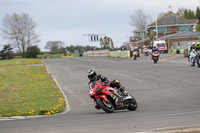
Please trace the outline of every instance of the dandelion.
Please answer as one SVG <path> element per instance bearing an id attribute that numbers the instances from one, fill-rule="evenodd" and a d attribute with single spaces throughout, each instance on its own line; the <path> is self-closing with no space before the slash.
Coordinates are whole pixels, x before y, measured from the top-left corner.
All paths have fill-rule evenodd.
<path id="1" fill-rule="evenodd" d="M 51 115 L 51 112 L 47 112 L 47 115 Z"/>

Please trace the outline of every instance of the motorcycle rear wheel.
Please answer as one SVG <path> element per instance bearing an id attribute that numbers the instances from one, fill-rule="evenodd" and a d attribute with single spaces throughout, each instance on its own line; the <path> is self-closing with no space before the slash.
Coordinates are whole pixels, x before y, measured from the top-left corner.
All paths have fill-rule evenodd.
<path id="1" fill-rule="evenodd" d="M 97 103 L 100 107 L 100 108 L 104 110 L 105 112 L 110 113 L 114 112 L 114 107 L 110 100 L 108 98 L 107 102 L 105 101 L 103 100 L 105 99 L 99 98 L 98 97 L 96 101 Z"/>

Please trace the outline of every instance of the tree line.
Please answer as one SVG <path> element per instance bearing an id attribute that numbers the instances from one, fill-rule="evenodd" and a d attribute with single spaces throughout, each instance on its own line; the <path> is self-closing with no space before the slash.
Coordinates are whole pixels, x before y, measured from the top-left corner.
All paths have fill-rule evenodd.
<path id="1" fill-rule="evenodd" d="M 197 6 L 196 11 L 194 11 L 190 9 L 185 9 L 184 12 L 184 16 L 183 14 L 184 18 L 191 19 L 196 19 L 200 18 L 200 8 L 198 7 Z"/>

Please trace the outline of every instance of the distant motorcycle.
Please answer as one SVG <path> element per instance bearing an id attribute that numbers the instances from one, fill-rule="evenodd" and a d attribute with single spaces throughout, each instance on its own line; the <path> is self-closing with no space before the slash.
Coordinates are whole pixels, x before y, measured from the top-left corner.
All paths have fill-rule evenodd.
<path id="1" fill-rule="evenodd" d="M 149 49 L 144 49 L 143 54 L 144 52 L 144 56 L 147 56 L 145 57 L 149 56 Z"/>
<path id="2" fill-rule="evenodd" d="M 152 59 L 154 62 L 155 65 L 159 59 L 159 55 L 158 51 L 156 51 L 152 53 Z"/>
<path id="3" fill-rule="evenodd" d="M 134 98 L 130 93 L 126 92 L 126 94 L 122 94 L 118 89 L 113 88 L 107 83 L 105 84 L 100 81 L 93 81 L 89 86 L 89 94 L 90 98 L 94 100 L 94 101 L 100 109 L 104 110 L 105 112 L 110 113 L 114 112 L 114 110 L 124 109 L 128 109 L 128 110 L 132 111 L 136 110 L 138 105 L 136 100 Z M 119 95 L 123 97 L 123 100 L 118 102 L 121 102 L 119 103 L 115 103 L 118 96 Z"/>
<path id="4" fill-rule="evenodd" d="M 139 58 L 139 54 L 138 50 L 134 50 L 133 53 L 133 59 L 136 60 L 137 58 L 138 56 Z"/>

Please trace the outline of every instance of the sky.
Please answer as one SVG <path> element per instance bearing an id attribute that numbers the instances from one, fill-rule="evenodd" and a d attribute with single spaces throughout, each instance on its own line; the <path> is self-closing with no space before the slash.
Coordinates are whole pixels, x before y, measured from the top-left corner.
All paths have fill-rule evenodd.
<path id="1" fill-rule="evenodd" d="M 87 34 L 104 34 L 112 39 L 115 47 L 120 47 L 124 42 L 128 42 L 130 36 L 133 36 L 133 31 L 136 28 L 130 25 L 130 17 L 136 10 L 140 9 L 146 14 L 150 15 L 154 22 L 160 13 L 164 13 L 168 12 L 169 3 L 172 7 L 172 12 L 176 13 L 178 9 L 183 7 L 189 9 L 196 10 L 197 6 L 200 6 L 200 0 L 0 0 L 0 28 L 2 28 L 2 21 L 6 14 L 12 15 L 14 13 L 20 14 L 25 13 L 29 14 L 29 15 L 37 25 L 36 28 L 36 32 L 40 37 L 38 38 L 42 41 L 37 45 L 43 52 L 47 41 L 63 41 L 65 44 L 65 46 L 75 45 L 90 46 L 96 46 L 100 47 L 100 42 L 93 42 L 89 41 L 88 37 L 82 35 Z M 0 38 L 0 47 L 6 43 L 6 39 Z"/>

